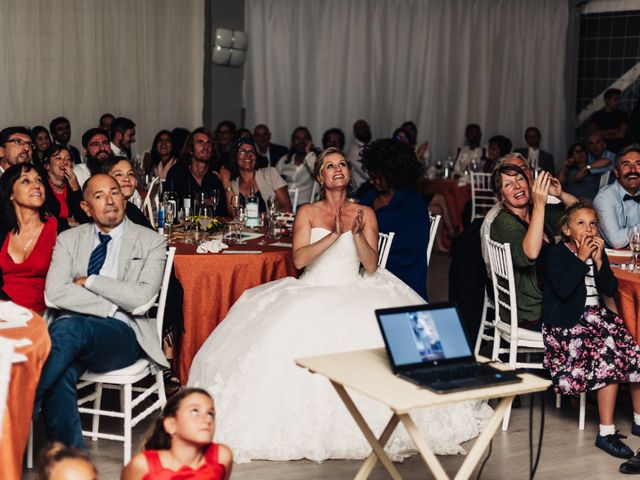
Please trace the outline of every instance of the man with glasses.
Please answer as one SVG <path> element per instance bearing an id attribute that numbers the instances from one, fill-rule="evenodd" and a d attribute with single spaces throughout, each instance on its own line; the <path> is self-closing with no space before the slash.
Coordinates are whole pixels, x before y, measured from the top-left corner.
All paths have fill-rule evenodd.
<path id="1" fill-rule="evenodd" d="M 599 224 L 599 229 L 605 241 L 614 248 L 622 248 L 628 245 L 629 241 L 627 237 L 630 227 L 640 225 L 640 145 L 634 144 L 623 149 L 619 152 L 616 166 L 614 171 L 616 178 L 615 182 L 602 188 L 594 199 L 594 206 L 598 214 Z"/>
<path id="2" fill-rule="evenodd" d="M 211 166 L 213 147 L 212 136 L 209 130 L 203 127 L 199 127 L 187 138 L 182 153 L 182 161 L 175 164 L 168 172 L 163 188 L 174 191 L 182 201 L 189 192 L 191 198 L 198 199 L 203 192 L 205 197 L 209 197 L 214 189 L 218 190 L 220 198 L 224 198 L 222 184 L 217 174 L 212 171 Z M 216 208 L 215 216 L 228 216 L 226 201 L 221 201 Z"/>
<path id="3" fill-rule="evenodd" d="M 19 126 L 8 127 L 0 131 L 0 174 L 1 176 L 8 167 L 20 163 L 31 162 L 33 150 L 35 146 L 32 135 L 30 130 L 25 127 Z"/>

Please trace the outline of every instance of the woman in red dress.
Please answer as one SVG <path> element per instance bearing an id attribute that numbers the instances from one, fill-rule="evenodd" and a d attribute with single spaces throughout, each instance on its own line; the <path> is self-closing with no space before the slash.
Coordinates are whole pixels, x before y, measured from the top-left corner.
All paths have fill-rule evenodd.
<path id="1" fill-rule="evenodd" d="M 17 304 L 41 313 L 45 310 L 44 294 L 45 282 L 56 240 L 57 226 L 56 219 L 45 214 L 45 190 L 43 180 L 35 166 L 29 163 L 22 163 L 9 167 L 0 178 L 0 299 L 10 300 Z"/>
<path id="2" fill-rule="evenodd" d="M 144 451 L 136 455 L 124 469 L 120 480 L 229 480 L 232 463 L 232 453 L 227 446 L 212 442 L 215 426 L 215 413 L 213 399 L 205 389 L 189 388 L 181 391 L 170 398 L 167 402 L 160 417 L 156 420 L 143 446 Z"/>

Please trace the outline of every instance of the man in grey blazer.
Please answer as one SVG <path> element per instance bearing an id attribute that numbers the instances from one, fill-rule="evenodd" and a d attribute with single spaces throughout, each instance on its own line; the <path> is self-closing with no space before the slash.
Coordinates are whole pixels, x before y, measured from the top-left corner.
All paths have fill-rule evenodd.
<path id="1" fill-rule="evenodd" d="M 59 441 L 71 447 L 85 447 L 77 404 L 76 385 L 80 376 L 87 370 L 99 373 L 127 367 L 144 355 L 162 367 L 168 366 L 162 351 L 154 320 L 142 316 L 150 307 L 160 289 L 166 256 L 166 242 L 164 237 L 146 228 L 134 224 L 125 218 L 124 198 L 116 181 L 108 175 L 94 175 L 84 185 L 82 208 L 94 223 L 82 225 L 66 231 L 58 236 L 46 282 L 45 295 L 47 306 L 60 310 L 62 314 L 49 326 L 52 348 L 43 370 L 36 394 L 36 413 L 41 404 L 50 441 Z"/>

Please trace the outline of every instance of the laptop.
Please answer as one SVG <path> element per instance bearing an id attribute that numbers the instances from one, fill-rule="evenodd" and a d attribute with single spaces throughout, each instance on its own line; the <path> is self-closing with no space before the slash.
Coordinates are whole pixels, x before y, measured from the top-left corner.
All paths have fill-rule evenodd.
<path id="1" fill-rule="evenodd" d="M 452 303 L 439 303 L 377 310 L 375 312 L 384 340 L 388 357 L 394 374 L 414 383 L 440 393 L 493 386 L 521 381 L 515 371 L 498 370 L 487 363 L 477 363 L 457 309 Z"/>

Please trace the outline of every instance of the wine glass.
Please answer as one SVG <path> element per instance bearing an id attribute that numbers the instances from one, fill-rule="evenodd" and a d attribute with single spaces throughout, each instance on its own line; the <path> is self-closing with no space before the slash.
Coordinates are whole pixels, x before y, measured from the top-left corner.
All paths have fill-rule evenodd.
<path id="1" fill-rule="evenodd" d="M 629 242 L 629 246 L 633 254 L 633 259 L 632 270 L 634 271 L 638 270 L 638 256 L 640 253 L 640 227 L 636 225 L 629 228 L 628 235 Z"/>
<path id="2" fill-rule="evenodd" d="M 214 217 L 217 210 L 217 208 L 219 204 L 220 197 L 220 193 L 218 189 L 212 189 L 211 192 L 211 203 Z"/>
<path id="3" fill-rule="evenodd" d="M 200 225 L 205 233 L 213 223 L 213 216 L 211 207 L 204 205 L 199 208 L 198 215 L 198 221 Z"/>
<path id="4" fill-rule="evenodd" d="M 269 215 L 270 219 L 276 216 L 278 209 L 278 202 L 276 197 L 268 197 L 267 200 L 267 208 Z"/>
<path id="5" fill-rule="evenodd" d="M 243 230 L 245 223 L 247 219 L 247 214 L 245 206 L 240 205 L 237 209 L 237 218 L 235 222 L 236 226 L 236 230 L 237 244 L 245 244 L 243 234 Z"/>
<path id="6" fill-rule="evenodd" d="M 239 195 L 237 194 L 232 194 L 230 198 L 229 210 L 234 220 L 237 220 L 238 210 L 241 204 Z"/>

